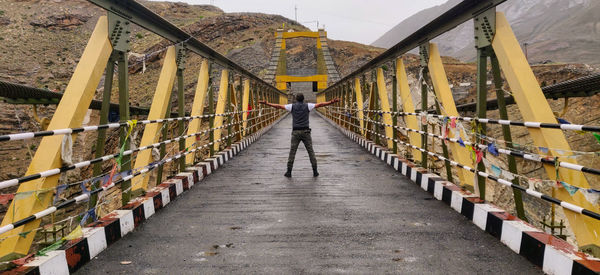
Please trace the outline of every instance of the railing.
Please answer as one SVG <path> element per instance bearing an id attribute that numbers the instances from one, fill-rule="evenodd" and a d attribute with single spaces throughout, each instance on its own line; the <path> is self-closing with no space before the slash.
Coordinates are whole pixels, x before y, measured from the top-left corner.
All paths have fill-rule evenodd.
<path id="1" fill-rule="evenodd" d="M 279 116 L 283 112 L 270 110 L 264 114 L 260 114 L 253 118 L 244 120 L 237 119 L 234 123 L 225 124 L 219 127 L 209 129 L 192 134 L 180 136 L 172 139 L 139 148 L 118 153 L 104 156 L 100 158 L 77 163 L 72 165 L 50 170 L 20 178 L 1 182 L 0 189 L 16 185 L 16 184 L 50 176 L 59 174 L 67 171 L 84 167 L 96 163 L 110 160 L 145 150 L 150 149 L 192 137 L 199 137 L 215 130 L 225 129 L 231 126 L 237 126 L 239 129 L 219 139 L 200 145 L 198 139 L 192 146 L 187 148 L 168 158 L 164 157 L 140 169 L 136 169 L 120 172 L 128 175 L 114 181 L 110 180 L 99 188 L 86 192 L 82 190 L 83 194 L 79 195 L 26 217 L 22 219 L 0 227 L 0 235 L 13 229 L 26 224 L 32 221 L 40 219 L 76 203 L 84 202 L 90 199 L 93 195 L 97 195 L 136 177 L 137 176 L 146 174 L 163 165 L 221 142 L 235 142 L 242 139 L 238 138 L 246 129 L 250 132 L 259 130 L 261 124 L 274 116 Z M 38 194 L 49 192 L 56 192 L 68 186 L 59 186 L 39 191 Z M 251 122 L 254 126 L 248 127 L 241 129 L 241 124 Z M 240 112 L 235 112 L 222 115 L 227 117 L 242 113 Z M 2 241 L 12 236 L 5 236 L 0 241 Z M 84 213 L 77 213 L 74 217 L 79 216 Z M 214 115 L 202 116 L 205 117 L 214 117 Z M 180 120 L 178 117 L 173 119 Z"/>
<path id="2" fill-rule="evenodd" d="M 285 113 L 280 110 L 259 108 L 258 101 L 287 104 L 287 95 L 223 56 L 135 1 L 111 1 L 89 0 L 107 11 L 108 16 L 100 17 L 68 85 L 64 93 L 52 101 L 57 107 L 46 131 L 12 133 L 0 136 L 0 142 L 12 142 L 42 138 L 25 175 L 0 181 L 0 191 L 9 192 L 18 186 L 0 227 L 0 259 L 4 262 L 28 255 L 33 241 L 49 228 L 80 218 L 82 226 L 94 220 L 90 214 L 110 202 L 106 197 L 117 192 L 121 207 L 156 184 L 160 184 L 169 170 L 173 174 L 185 171 L 187 166 L 209 157 L 277 121 Z M 133 23 L 173 43 L 164 49 L 163 63 L 150 109 L 137 115 L 148 114 L 141 120 L 131 119 L 129 102 L 128 59 L 130 28 Z M 193 53 L 202 57 L 192 108 L 186 111 L 184 99 L 184 71 L 186 67 L 185 57 Z M 75 135 L 81 133 L 98 133 L 94 152 L 88 148 L 74 148 L 95 156 L 87 160 L 74 163 L 69 161 Z M 81 126 L 104 70 L 105 74 L 103 100 L 94 104 L 100 104 L 100 125 Z M 118 79 L 119 105 L 110 104 L 115 66 Z M 63 176 L 68 171 L 92 172 L 92 178 L 77 177 L 82 181 L 75 181 Z M 109 109 L 118 108 L 120 123 L 108 123 Z M 107 146 L 107 133 L 119 134 L 118 145 Z M 177 115 L 172 116 L 171 94 L 175 85 L 176 91 Z M 132 131 L 144 131 L 141 139 L 133 139 Z M 156 176 L 156 182 L 150 182 L 150 175 Z M 65 198 L 61 198 L 66 189 L 70 192 Z M 158 157 L 151 154 L 159 148 Z M 214 75 L 221 75 L 218 84 Z M 67 226 L 66 231 L 72 230 L 74 226 Z M 84 201 L 89 203 L 79 207 Z"/>
<path id="3" fill-rule="evenodd" d="M 417 133 L 438 139 L 443 141 L 447 141 L 464 146 L 470 146 L 481 152 L 486 151 L 496 152 L 507 155 L 520 157 L 524 159 L 550 164 L 565 168 L 589 173 L 599 175 L 600 170 L 570 163 L 558 161 L 558 157 L 544 156 L 515 150 L 506 148 L 497 148 L 491 149 L 494 143 L 484 144 L 479 144 L 467 141 L 464 141 L 460 138 L 450 138 L 410 128 L 386 124 L 376 120 L 367 119 L 362 120 L 383 127 L 392 127 L 397 131 L 404 130 Z M 571 211 L 588 216 L 600 221 L 600 214 L 576 205 L 543 194 L 533 189 L 529 189 L 501 178 L 462 164 L 436 153 L 410 144 L 401 140 L 390 138 L 373 130 L 361 128 L 362 130 L 377 136 L 383 140 L 390 140 L 410 148 L 421 151 L 442 161 L 452 166 L 467 170 L 512 188 L 517 189 L 535 197 L 543 199 L 552 203 L 563 207 Z M 343 125 L 354 127 L 360 127 L 360 125 L 354 124 L 349 119 L 361 120 L 357 116 L 348 115 L 351 109 L 342 108 L 343 112 L 337 111 L 330 111 L 335 116 L 341 116 Z M 378 114 L 383 112 L 375 110 L 362 110 L 365 112 L 374 112 Z M 438 125 L 443 132 L 444 125 Z M 451 119 L 454 117 L 442 117 L 445 119 Z M 486 169 L 489 169 L 489 165 L 486 165 Z M 335 109 L 337 107 L 329 107 Z M 400 114 L 397 111 L 396 115 Z"/>
<path id="4" fill-rule="evenodd" d="M 594 197 L 599 192 L 592 188 L 588 180 L 600 174 L 598 167 L 578 164 L 576 158 L 582 156 L 593 158 L 600 156 L 600 152 L 572 151 L 563 131 L 576 132 L 600 141 L 600 126 L 571 124 L 564 120 L 555 117 L 504 15 L 495 11 L 495 6 L 503 2 L 490 0 L 474 1 L 465 0 L 343 79 L 317 95 L 318 102 L 322 102 L 337 97 L 342 100 L 337 104 L 321 111 L 323 115 L 342 127 L 388 149 L 392 153 L 414 162 L 439 174 L 448 180 L 477 194 L 480 198 L 500 204 L 520 218 L 546 230 L 550 233 L 578 244 L 579 249 L 596 255 L 600 244 L 600 209 Z M 437 45 L 429 42 L 434 38 L 471 19 L 475 27 L 474 37 L 477 54 L 477 98 L 475 106 L 469 106 L 475 113 L 474 117 L 460 116 L 453 97 Z M 413 97 L 403 57 L 407 52 L 419 48 L 420 61 L 415 90 L 420 90 L 420 95 Z M 547 174 L 542 178 L 520 175 L 516 160 L 541 164 Z M 513 142 L 511 130 L 514 126 L 527 129 L 531 141 L 525 146 Z M 508 119 L 507 99 L 515 101 L 523 121 Z M 500 190 L 498 184 L 512 189 L 512 198 L 499 196 L 486 196 L 486 190 Z M 488 73 L 492 76 L 496 99 L 493 108 L 488 107 Z M 526 201 L 540 199 L 550 204 L 536 203 L 535 210 L 523 201 L 523 194 L 530 197 Z M 488 133 L 487 128 L 495 125 L 501 129 L 501 138 Z M 499 119 L 489 119 L 487 110 L 497 108 Z M 557 97 L 586 96 L 573 90 Z M 562 215 L 568 219 L 568 226 L 558 220 Z M 413 98 L 421 100 L 420 106 L 415 106 Z M 503 87 L 504 82 L 508 83 L 510 92 Z M 590 88 L 590 95 L 595 94 L 595 88 Z M 544 212 L 543 217 L 537 217 L 539 212 Z M 595 81 L 596 77 L 589 77 L 590 81 Z M 416 112 L 417 108 L 428 112 Z M 390 83 L 392 92 L 388 93 Z"/>

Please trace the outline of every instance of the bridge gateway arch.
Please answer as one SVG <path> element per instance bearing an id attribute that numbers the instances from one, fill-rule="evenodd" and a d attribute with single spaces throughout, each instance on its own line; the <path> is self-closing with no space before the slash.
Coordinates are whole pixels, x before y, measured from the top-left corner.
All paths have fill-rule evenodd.
<path id="1" fill-rule="evenodd" d="M 327 33 L 324 29 L 320 29 L 316 32 L 304 31 L 299 32 L 295 31 L 286 31 L 283 29 L 277 29 L 275 36 L 276 40 L 272 53 L 271 59 L 264 79 L 269 82 L 273 82 L 278 89 L 282 91 L 287 91 L 289 83 L 302 82 L 308 82 L 312 83 L 312 92 L 322 91 L 328 87 L 328 83 L 333 83 L 339 81 L 340 77 L 330 53 L 327 38 Z M 317 52 L 316 60 L 317 66 L 315 75 L 301 76 L 296 76 L 288 75 L 286 45 L 286 41 L 295 38 L 311 38 L 315 40 L 316 54 Z"/>
<path id="2" fill-rule="evenodd" d="M 599 153 L 572 149 L 572 133 L 599 137 L 600 125 L 568 123 L 553 114 L 548 98 L 572 98 L 589 101 L 600 92 L 597 75 L 541 88 L 505 15 L 494 8 L 505 0 L 464 0 L 348 75 L 340 77 L 330 56 L 326 32 L 287 32 L 277 29 L 275 46 L 265 80 L 258 77 L 134 0 L 89 0 L 107 13 L 99 17 L 63 94 L 1 81 L 0 94 L 7 104 L 53 105 L 54 111 L 46 130 L 0 134 L 0 143 L 40 140 L 32 158 L 27 160 L 28 170 L 22 175 L 7 175 L 0 183 L 2 198 L 9 204 L 0 227 L 0 255 L 2 271 L 13 274 L 200 273 L 503 273 L 596 274 L 600 272 L 600 197 L 594 177 L 600 175 L 600 169 L 591 162 L 578 162 L 581 157 L 597 158 Z M 291 120 L 285 111 L 261 108 L 257 102 L 288 103 L 287 82 L 312 82 L 319 102 L 341 97 L 342 102 L 310 114 L 321 177 L 298 177 L 290 179 L 279 176 L 287 151 Z M 430 40 L 466 22 L 473 23 L 476 58 L 476 102 L 461 106 L 456 105 L 438 45 Z M 130 107 L 130 50 L 133 24 L 163 38 L 164 49 L 150 53 L 160 61 L 150 108 Z M 289 76 L 286 67 L 286 40 L 299 37 L 315 38 L 317 51 L 317 75 Z M 406 55 L 414 49 L 418 50 L 418 82 L 410 83 Z M 543 166 L 543 175 L 533 179 L 516 161 Z M 77 146 L 77 135 L 94 133 L 94 146 Z M 513 143 L 516 126 L 530 139 L 526 146 Z M 89 151 L 90 159 L 71 159 L 72 150 Z M 100 121 L 87 126 L 84 121 L 91 108 Z M 309 163 L 296 161 L 298 175 L 311 169 Z M 80 172 L 81 182 L 63 175 L 70 170 Z M 519 119 L 508 118 L 508 105 L 513 103 Z M 488 190 L 504 190 L 506 202 L 498 199 Z M 103 77 L 102 100 L 92 100 Z M 118 102 L 110 104 L 114 83 Z M 109 112 L 118 110 L 116 121 L 109 120 Z M 413 102 L 414 93 L 421 98 L 420 107 Z M 191 70 L 194 83 L 186 86 Z"/>

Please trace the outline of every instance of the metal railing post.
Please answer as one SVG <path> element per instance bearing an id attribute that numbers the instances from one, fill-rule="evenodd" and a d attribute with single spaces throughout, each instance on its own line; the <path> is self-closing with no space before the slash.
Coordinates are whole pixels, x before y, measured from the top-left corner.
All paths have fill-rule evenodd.
<path id="1" fill-rule="evenodd" d="M 182 43 L 176 47 L 177 54 L 176 61 L 178 67 L 176 73 L 178 85 L 177 99 L 178 105 L 178 117 L 185 117 L 185 103 L 184 80 L 185 61 L 186 55 L 186 51 L 185 44 Z M 190 123 L 183 121 L 178 121 L 178 135 L 180 136 L 184 135 L 185 129 L 185 123 Z M 186 161 L 185 163 L 185 158 L 181 158 L 177 161 L 179 162 L 179 171 L 181 172 L 185 171 Z M 186 148 L 185 140 L 181 139 L 179 142 L 179 152 L 183 152 Z"/>
<path id="2" fill-rule="evenodd" d="M 226 113 L 232 112 L 233 110 L 231 106 L 232 102 L 232 93 L 233 95 L 235 89 L 234 88 L 235 82 L 234 77 L 232 72 L 229 76 L 229 83 L 227 93 L 226 105 L 225 110 Z M 227 143 L 226 148 L 230 147 L 232 143 L 232 124 L 234 115 L 228 113 L 227 118 L 227 125 L 228 123 L 227 130 Z"/>
<path id="3" fill-rule="evenodd" d="M 429 44 L 427 43 L 420 46 L 420 55 L 421 67 L 422 73 L 420 82 L 421 88 L 421 112 L 427 112 L 428 108 L 428 89 L 426 81 L 428 74 L 428 68 L 427 70 L 429 59 Z M 425 134 L 421 134 L 421 148 L 427 151 L 428 145 L 428 136 Z M 426 169 L 428 165 L 428 154 L 422 151 L 421 156 L 421 166 Z M 426 117 L 420 117 L 421 125 L 421 131 L 428 132 L 428 126 L 426 122 L 427 121 Z M 425 121 L 425 123 L 422 122 Z"/>
<path id="4" fill-rule="evenodd" d="M 214 115 L 215 111 L 214 104 L 214 94 L 213 90 L 214 88 L 212 74 L 212 66 L 213 62 L 211 61 L 210 61 L 209 78 L 210 78 L 209 82 L 208 95 L 207 93 L 209 103 L 208 110 L 208 114 L 210 114 L 209 121 L 209 129 L 213 129 L 214 127 L 214 122 L 215 118 Z M 214 131 L 211 130 L 209 133 L 209 143 L 215 142 L 214 141 Z M 215 154 L 214 147 L 215 146 L 209 146 L 209 157 L 213 156 Z"/>
<path id="5" fill-rule="evenodd" d="M 374 69 L 371 74 L 373 103 L 374 103 L 372 110 L 374 111 L 373 115 L 375 119 L 374 118 L 375 123 L 373 123 L 373 127 L 375 128 L 375 143 L 380 146 L 380 116 L 379 114 L 380 108 L 378 92 L 378 87 L 376 71 Z"/>
<path id="6" fill-rule="evenodd" d="M 100 112 L 100 119 L 99 124 L 104 124 L 108 123 L 109 110 L 113 84 L 114 70 L 116 60 L 114 52 L 109 59 L 106 69 L 102 104 Z M 106 136 L 107 129 L 99 129 L 97 139 L 95 150 L 95 158 L 104 157 Z M 93 170 L 93 176 L 95 177 L 101 175 L 103 171 L 102 168 L 103 162 L 94 163 Z M 88 210 L 96 206 L 98 196 L 95 194 L 90 197 L 88 204 Z M 95 181 L 91 187 L 94 189 L 101 187 L 101 181 Z"/>
<path id="7" fill-rule="evenodd" d="M 129 101 L 129 97 L 128 66 L 128 59 L 125 52 L 120 52 L 116 55 L 118 56 L 118 61 L 119 95 L 119 106 L 120 110 L 119 114 L 121 123 L 130 120 Z M 121 190 L 124 191 L 122 195 L 122 200 L 123 206 L 129 202 L 131 195 L 130 189 L 131 185 L 131 180 L 127 180 L 121 184 Z M 130 141 L 127 137 L 127 128 L 121 128 L 120 141 L 121 146 L 123 146 L 124 150 L 130 150 Z M 122 157 L 121 167 L 120 172 L 131 170 L 131 157 L 128 155 Z"/>
<path id="8" fill-rule="evenodd" d="M 500 67 L 496 56 L 492 53 L 490 57 L 490 61 L 491 65 L 493 78 L 498 104 L 499 117 L 503 120 L 508 120 L 508 115 L 505 100 L 505 94 L 502 85 L 503 80 L 502 80 Z M 517 216 L 524 221 L 528 221 L 528 220 L 525 214 L 521 190 L 515 189 L 513 187 L 513 194 Z M 513 149 L 511 130 L 509 125 L 502 125 L 503 138 L 506 142 L 506 147 Z M 508 163 L 509 171 L 514 174 L 518 174 L 517 164 L 514 156 L 508 154 Z M 512 179 L 513 184 L 519 185 L 519 178 Z"/>
<path id="9" fill-rule="evenodd" d="M 161 142 L 169 139 L 168 135 L 169 133 L 169 126 L 166 122 L 162 127 L 160 135 L 160 140 Z M 164 164 L 160 164 L 157 168 L 157 173 L 156 184 L 157 186 L 161 184 L 163 178 Z M 161 160 L 165 158 L 166 154 L 166 144 L 161 144 L 159 147 L 159 160 Z M 169 99 L 169 102 L 164 117 L 166 118 L 170 118 L 171 116 L 171 112 L 172 106 L 171 99 Z"/>
<path id="10" fill-rule="evenodd" d="M 393 126 L 398 126 L 397 115 L 398 107 L 397 109 L 398 93 L 397 88 L 398 84 L 396 74 L 396 63 L 395 59 L 392 63 L 392 113 L 393 111 L 392 118 L 392 122 Z M 394 128 L 392 128 L 393 134 L 392 139 L 393 137 L 393 154 L 398 154 L 398 145 L 396 141 L 398 138 L 398 131 Z"/>

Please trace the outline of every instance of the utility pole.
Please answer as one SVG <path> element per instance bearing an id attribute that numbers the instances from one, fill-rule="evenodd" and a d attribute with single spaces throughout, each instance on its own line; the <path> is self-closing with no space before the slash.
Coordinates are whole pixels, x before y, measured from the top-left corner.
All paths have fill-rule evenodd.
<path id="1" fill-rule="evenodd" d="M 297 5 L 295 5 L 295 21 L 298 22 L 297 13 Z"/>

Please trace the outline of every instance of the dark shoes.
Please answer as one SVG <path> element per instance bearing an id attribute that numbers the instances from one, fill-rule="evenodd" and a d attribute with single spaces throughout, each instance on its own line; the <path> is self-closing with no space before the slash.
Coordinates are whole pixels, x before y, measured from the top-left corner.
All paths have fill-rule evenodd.
<path id="1" fill-rule="evenodd" d="M 286 177 L 291 178 L 292 176 L 291 171 L 289 170 L 283 175 Z M 319 175 L 318 171 L 317 170 L 313 170 L 313 177 L 318 177 Z"/>

